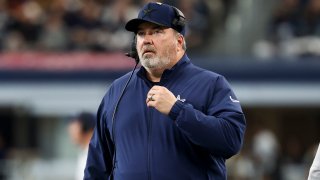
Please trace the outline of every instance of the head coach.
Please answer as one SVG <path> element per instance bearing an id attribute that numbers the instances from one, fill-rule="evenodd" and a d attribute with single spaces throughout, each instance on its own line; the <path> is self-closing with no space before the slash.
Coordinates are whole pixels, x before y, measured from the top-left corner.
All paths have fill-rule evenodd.
<path id="1" fill-rule="evenodd" d="M 129 54 L 141 62 L 141 67 L 125 75 L 114 81 L 103 98 L 98 110 L 97 119 L 97 125 L 90 143 L 86 166 L 84 179 L 146 180 L 183 180 L 194 179 L 201 180 L 210 179 L 219 180 L 227 178 L 225 160 L 238 153 L 242 146 L 246 123 L 240 104 L 225 78 L 219 74 L 203 69 L 192 64 L 186 53 L 186 43 L 184 38 L 186 31 L 186 21 L 182 12 L 173 6 L 160 3 L 147 3 L 140 11 L 138 17 L 127 22 L 125 28 L 134 33 L 133 51 Z"/>

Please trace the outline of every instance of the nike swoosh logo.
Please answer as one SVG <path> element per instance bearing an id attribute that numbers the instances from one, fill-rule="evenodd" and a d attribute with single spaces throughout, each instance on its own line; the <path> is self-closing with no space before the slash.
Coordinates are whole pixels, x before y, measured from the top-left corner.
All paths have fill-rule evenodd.
<path id="1" fill-rule="evenodd" d="M 235 103 L 240 103 L 240 101 L 232 98 L 233 97 L 229 96 L 230 100 Z"/>

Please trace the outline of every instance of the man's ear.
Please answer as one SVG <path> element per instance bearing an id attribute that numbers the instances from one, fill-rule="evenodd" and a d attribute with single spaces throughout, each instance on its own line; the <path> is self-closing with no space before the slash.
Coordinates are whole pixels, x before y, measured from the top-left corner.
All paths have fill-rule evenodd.
<path id="1" fill-rule="evenodd" d="M 183 49 L 184 44 L 182 43 L 186 42 L 184 40 L 184 36 L 180 34 L 177 35 L 177 40 L 180 48 L 181 48 L 182 51 Z"/>

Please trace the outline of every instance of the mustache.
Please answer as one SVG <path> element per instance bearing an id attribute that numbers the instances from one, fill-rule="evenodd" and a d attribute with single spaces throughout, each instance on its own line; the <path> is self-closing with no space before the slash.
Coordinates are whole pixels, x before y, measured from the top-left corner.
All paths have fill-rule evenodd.
<path id="1" fill-rule="evenodd" d="M 149 46 L 145 46 L 142 48 L 142 52 L 143 54 L 147 52 L 156 52 L 156 50 L 153 46 L 147 45 Z"/>

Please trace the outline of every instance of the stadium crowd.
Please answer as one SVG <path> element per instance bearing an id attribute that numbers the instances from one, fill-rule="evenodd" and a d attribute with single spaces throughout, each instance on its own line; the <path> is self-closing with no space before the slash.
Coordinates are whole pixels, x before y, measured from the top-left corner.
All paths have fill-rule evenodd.
<path id="1" fill-rule="evenodd" d="M 75 51 L 92 51 L 96 52 L 121 51 L 128 49 L 132 40 L 131 34 L 124 30 L 124 24 L 131 18 L 136 16 L 138 12 L 138 7 L 144 4 L 144 0 L 123 0 L 119 1 L 113 0 L 9 0 L 0 0 L 0 51 L 4 52 L 21 51 L 48 51 L 52 52 Z M 184 1 L 177 0 L 173 1 L 161 1 L 180 8 L 184 13 L 188 21 L 188 33 L 186 37 L 189 49 L 200 49 L 210 37 L 214 21 L 210 18 L 213 6 L 211 1 L 202 0 L 200 1 L 190 0 Z M 228 3 L 218 0 L 214 1 L 227 4 Z M 221 12 L 220 17 L 226 17 Z"/>
<path id="2" fill-rule="evenodd" d="M 300 57 L 318 57 L 320 54 L 320 8 L 320 0 L 280 0 L 278 6 L 276 6 L 274 12 L 273 12 L 266 30 L 265 40 L 257 43 L 262 47 L 259 52 L 267 57 L 272 57 L 276 56 L 281 57 L 287 57 L 291 58 Z"/>

